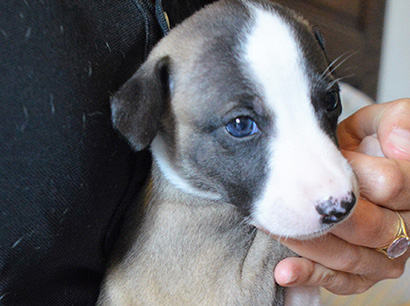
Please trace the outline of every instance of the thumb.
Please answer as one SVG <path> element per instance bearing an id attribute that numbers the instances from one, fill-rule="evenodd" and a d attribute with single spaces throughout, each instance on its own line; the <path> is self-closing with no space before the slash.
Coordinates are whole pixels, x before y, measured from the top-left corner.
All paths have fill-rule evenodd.
<path id="1" fill-rule="evenodd" d="M 338 271 L 334 271 L 319 264 L 304 258 L 299 258 L 291 257 L 283 260 L 276 266 L 274 273 L 276 282 L 280 285 L 286 287 L 291 287 L 306 286 L 310 287 L 315 286 L 320 286 L 336 294 L 340 294 L 344 295 L 361 293 L 367 290 L 373 283 L 368 281 L 366 278 L 359 275 Z"/>
<path id="2" fill-rule="evenodd" d="M 370 155 L 377 156 L 385 156 L 393 159 L 410 160 L 410 99 L 401 99 L 387 103 L 373 105 L 363 108 L 342 122 L 338 128 L 338 135 L 341 148 L 345 150 L 356 151 Z"/>

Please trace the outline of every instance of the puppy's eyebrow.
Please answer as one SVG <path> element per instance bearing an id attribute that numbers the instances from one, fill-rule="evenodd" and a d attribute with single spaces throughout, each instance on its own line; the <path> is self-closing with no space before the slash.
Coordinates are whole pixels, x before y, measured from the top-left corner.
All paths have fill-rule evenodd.
<path id="1" fill-rule="evenodd" d="M 222 113 L 227 114 L 236 110 L 247 110 L 256 114 L 261 115 L 265 113 L 265 109 L 263 108 L 263 104 L 262 100 L 259 96 L 247 92 L 240 94 L 238 94 L 229 99 L 229 101 L 224 104 L 222 108 Z"/>

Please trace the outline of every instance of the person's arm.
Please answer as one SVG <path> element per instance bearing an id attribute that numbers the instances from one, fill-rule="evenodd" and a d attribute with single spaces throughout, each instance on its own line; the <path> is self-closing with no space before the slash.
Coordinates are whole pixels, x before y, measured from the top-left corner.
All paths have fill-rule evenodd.
<path id="1" fill-rule="evenodd" d="M 322 286 L 335 294 L 354 294 L 364 292 L 380 280 L 399 277 L 403 273 L 406 261 L 410 255 L 410 251 L 394 260 L 375 250 L 385 246 L 392 242 L 397 232 L 398 217 L 395 211 L 399 211 L 408 228 L 410 224 L 410 99 L 402 99 L 393 102 L 365 107 L 341 123 L 338 128 L 338 137 L 342 151 L 353 167 L 359 182 L 361 197 L 351 218 L 338 226 L 329 234 L 311 241 L 281 240 L 283 244 L 302 256 L 301 258 L 288 258 L 279 263 L 275 270 L 276 281 L 283 286 Z M 375 134 L 380 144 L 371 139 L 360 146 L 363 139 Z M 377 157 L 379 148 L 385 157 Z"/>

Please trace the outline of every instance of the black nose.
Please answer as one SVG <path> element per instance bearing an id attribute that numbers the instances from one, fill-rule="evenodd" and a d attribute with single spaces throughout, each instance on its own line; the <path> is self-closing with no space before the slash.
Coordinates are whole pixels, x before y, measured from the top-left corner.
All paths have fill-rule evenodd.
<path id="1" fill-rule="evenodd" d="M 336 199 L 332 197 L 324 201 L 320 202 L 316 205 L 316 209 L 318 213 L 322 216 L 321 222 L 325 224 L 329 224 L 336 223 L 341 221 L 347 217 L 354 206 L 356 202 L 356 196 L 351 192 L 348 196 L 342 199 Z"/>

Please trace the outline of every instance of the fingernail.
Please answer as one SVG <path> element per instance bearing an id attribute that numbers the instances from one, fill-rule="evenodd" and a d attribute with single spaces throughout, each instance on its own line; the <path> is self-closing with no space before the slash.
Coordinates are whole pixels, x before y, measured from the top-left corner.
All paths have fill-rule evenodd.
<path id="1" fill-rule="evenodd" d="M 298 279 L 298 273 L 295 273 L 295 271 L 291 272 L 290 272 L 284 284 L 285 285 L 291 285 L 297 281 Z"/>
<path id="2" fill-rule="evenodd" d="M 392 131 L 388 137 L 388 142 L 391 144 L 398 150 L 405 153 L 410 154 L 410 131 L 398 128 L 392 130 Z"/>

